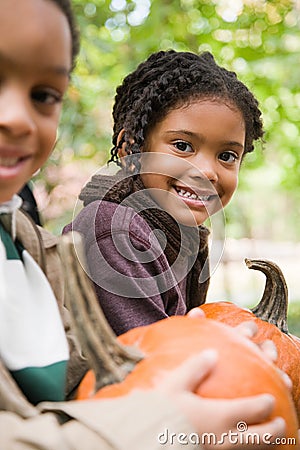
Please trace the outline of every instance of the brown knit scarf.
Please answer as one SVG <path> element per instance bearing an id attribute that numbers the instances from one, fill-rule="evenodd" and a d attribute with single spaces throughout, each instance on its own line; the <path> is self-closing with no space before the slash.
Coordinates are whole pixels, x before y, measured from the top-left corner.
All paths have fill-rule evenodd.
<path id="1" fill-rule="evenodd" d="M 160 230 L 164 235 L 166 240 L 164 252 L 170 265 L 174 263 L 179 253 L 191 259 L 192 265 L 187 277 L 187 310 L 205 303 L 209 282 L 208 239 L 209 232 L 207 228 L 203 226 L 197 227 L 189 227 L 177 224 L 175 220 L 165 211 L 161 209 L 149 194 L 138 175 L 126 177 L 121 169 L 116 175 L 112 176 L 95 175 L 82 190 L 79 197 L 83 202 L 84 206 L 96 200 L 105 200 L 133 208 L 140 215 L 144 218 L 152 230 Z M 201 272 L 201 280 L 198 280 Z M 139 195 L 131 195 L 137 193 Z"/>

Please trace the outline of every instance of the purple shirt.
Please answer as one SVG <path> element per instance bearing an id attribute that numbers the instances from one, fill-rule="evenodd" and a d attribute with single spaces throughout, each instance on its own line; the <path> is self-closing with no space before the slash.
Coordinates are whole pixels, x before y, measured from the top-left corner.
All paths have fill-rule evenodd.
<path id="1" fill-rule="evenodd" d="M 145 220 L 135 211 L 131 208 L 114 203 L 100 200 L 88 204 L 78 215 L 71 224 L 67 225 L 63 231 L 65 233 L 73 229 L 79 232 L 83 235 L 90 276 L 94 283 L 99 302 L 108 321 L 117 335 L 121 334 L 132 328 L 152 323 L 172 315 L 184 315 L 186 311 L 186 272 L 187 262 L 183 260 L 177 267 L 176 276 L 171 268 L 161 245 L 155 234 Z"/>

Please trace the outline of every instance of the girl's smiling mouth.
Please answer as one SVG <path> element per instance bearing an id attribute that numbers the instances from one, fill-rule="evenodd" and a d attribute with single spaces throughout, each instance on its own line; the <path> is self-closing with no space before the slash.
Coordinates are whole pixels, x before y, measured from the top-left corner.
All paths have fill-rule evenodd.
<path id="1" fill-rule="evenodd" d="M 184 186 L 173 186 L 177 194 L 183 201 L 189 205 L 193 206 L 206 206 L 213 201 L 219 198 L 218 194 L 214 191 L 214 192 L 206 190 L 202 191 L 198 189 L 194 189 Z"/>

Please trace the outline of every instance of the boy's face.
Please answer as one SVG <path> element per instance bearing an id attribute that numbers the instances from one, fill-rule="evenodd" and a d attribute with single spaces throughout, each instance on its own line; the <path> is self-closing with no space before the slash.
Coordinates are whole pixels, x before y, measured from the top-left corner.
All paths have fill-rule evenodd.
<path id="1" fill-rule="evenodd" d="M 71 62 L 71 35 L 67 19 L 55 3 L 47 0 L 0 0 L 0 155 L 0 203 L 10 200 L 30 178 L 43 164 L 49 156 L 55 143 L 58 123 L 61 109 L 61 102 L 68 85 Z"/>
<path id="2" fill-rule="evenodd" d="M 181 224 L 193 226 L 202 224 L 208 217 L 228 204 L 237 186 L 239 169 L 244 150 L 245 134 L 245 124 L 242 114 L 236 109 L 218 100 L 206 100 L 202 99 L 180 108 L 171 110 L 164 120 L 155 125 L 149 133 L 141 160 L 141 177 L 146 188 L 152 188 L 151 195 L 161 208 L 165 210 Z"/>

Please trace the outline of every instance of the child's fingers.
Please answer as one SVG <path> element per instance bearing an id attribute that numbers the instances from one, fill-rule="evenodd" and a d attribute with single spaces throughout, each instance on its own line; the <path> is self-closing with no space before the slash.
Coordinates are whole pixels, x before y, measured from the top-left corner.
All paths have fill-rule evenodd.
<path id="1" fill-rule="evenodd" d="M 274 408 L 275 400 L 273 396 L 269 394 L 262 394 L 258 395 L 236 399 L 232 399 L 230 407 L 230 414 L 232 423 L 235 424 L 242 421 L 249 425 L 252 425 L 266 421 L 270 416 Z"/>
<path id="2" fill-rule="evenodd" d="M 249 426 L 245 421 L 240 421 L 236 424 L 236 428 L 231 430 L 228 434 L 223 434 L 219 444 L 224 446 L 227 449 L 233 449 L 237 448 L 242 449 L 251 445 L 251 449 L 255 450 L 266 449 L 275 444 L 278 443 L 278 439 L 285 438 L 286 426 L 285 422 L 281 417 L 277 417 L 269 421 L 257 425 Z M 229 433 L 233 431 L 233 434 Z"/>
<path id="3" fill-rule="evenodd" d="M 275 444 L 277 439 L 284 438 L 286 431 L 286 423 L 281 417 L 277 417 L 266 423 L 261 424 L 248 427 L 245 431 L 248 435 L 257 437 L 253 442 L 250 449 L 256 450 L 264 448 L 268 448 L 269 445 Z"/>
<path id="4" fill-rule="evenodd" d="M 269 340 L 266 340 L 260 344 L 259 345 L 260 348 L 267 359 L 273 362 L 276 362 L 278 355 L 276 346 L 273 341 L 268 339 Z"/>
<path id="5" fill-rule="evenodd" d="M 188 318 L 189 317 L 196 318 L 203 318 L 205 317 L 205 313 L 201 308 L 197 307 L 192 309 L 187 313 Z"/>
<path id="6" fill-rule="evenodd" d="M 184 362 L 170 374 L 167 375 L 163 381 L 161 387 L 166 386 L 170 392 L 170 390 L 174 390 L 178 391 L 181 390 L 194 392 L 205 377 L 206 377 L 216 364 L 218 357 L 217 352 L 213 349 L 207 349 L 200 353 L 191 357 Z"/>
<path id="7" fill-rule="evenodd" d="M 257 325 L 252 321 L 245 321 L 236 326 L 235 329 L 236 330 L 241 334 L 246 337 L 251 339 L 252 338 L 254 337 L 258 330 Z"/>
<path id="8" fill-rule="evenodd" d="M 259 345 L 259 346 L 263 353 L 266 358 L 272 362 L 276 363 L 278 356 L 278 354 L 276 346 L 273 341 L 269 340 L 266 340 L 260 344 Z M 292 390 L 292 381 L 288 375 L 283 371 L 277 367 L 277 370 L 281 376 L 281 377 L 288 388 L 290 390 Z"/>
<path id="9" fill-rule="evenodd" d="M 286 373 L 282 370 L 277 367 L 277 370 L 284 382 L 287 388 L 291 391 L 292 391 L 293 387 L 293 383 L 291 379 L 287 373 Z"/>

